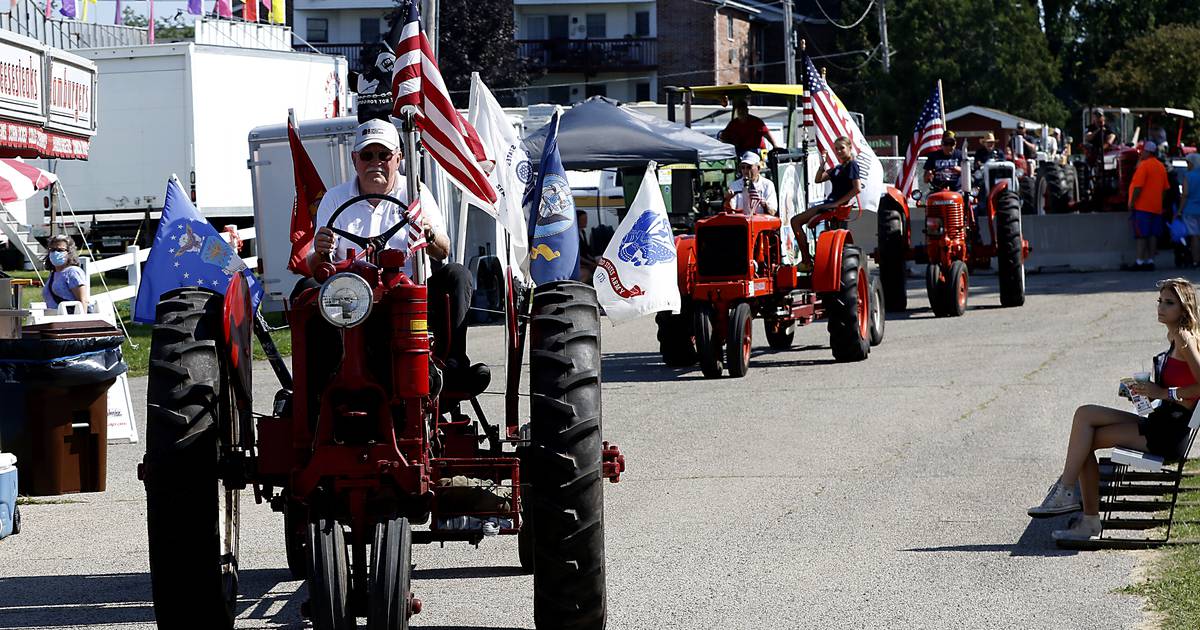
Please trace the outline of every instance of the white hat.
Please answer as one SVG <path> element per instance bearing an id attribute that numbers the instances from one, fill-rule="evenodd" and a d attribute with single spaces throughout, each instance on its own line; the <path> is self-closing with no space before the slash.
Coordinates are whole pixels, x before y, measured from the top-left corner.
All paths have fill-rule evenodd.
<path id="1" fill-rule="evenodd" d="M 1152 140 L 1145 140 L 1143 146 L 1143 151 L 1147 153 L 1156 153 L 1158 147 L 1156 143 Z"/>
<path id="2" fill-rule="evenodd" d="M 739 162 L 741 164 L 758 165 L 762 162 L 759 156 L 756 152 L 751 151 L 747 151 L 741 154 Z"/>
<path id="3" fill-rule="evenodd" d="M 379 119 L 373 119 L 359 125 L 356 129 L 353 151 L 357 152 L 371 144 L 379 144 L 387 149 L 394 151 L 400 147 L 400 141 L 398 132 L 395 126 L 390 122 Z"/>

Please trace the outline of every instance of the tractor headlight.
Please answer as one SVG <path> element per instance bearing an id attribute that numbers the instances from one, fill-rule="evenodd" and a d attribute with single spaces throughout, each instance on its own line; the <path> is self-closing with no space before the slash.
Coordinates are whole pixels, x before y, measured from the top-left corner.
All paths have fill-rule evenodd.
<path id="1" fill-rule="evenodd" d="M 332 325 L 340 327 L 352 327 L 364 321 L 371 311 L 373 292 L 365 279 L 353 273 L 339 273 L 328 279 L 320 289 L 318 300 L 322 316 Z"/>
<path id="2" fill-rule="evenodd" d="M 943 234 L 943 220 L 939 217 L 926 217 L 926 233 L 935 236 L 939 236 Z"/>

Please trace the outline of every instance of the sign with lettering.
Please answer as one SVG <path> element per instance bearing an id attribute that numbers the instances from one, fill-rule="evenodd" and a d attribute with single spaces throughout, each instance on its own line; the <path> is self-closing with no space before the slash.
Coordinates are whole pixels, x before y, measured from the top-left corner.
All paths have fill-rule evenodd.
<path id="1" fill-rule="evenodd" d="M 869 145 L 879 157 L 896 157 L 899 155 L 898 150 L 898 139 L 896 135 L 868 135 L 866 138 Z"/>
<path id="2" fill-rule="evenodd" d="M 48 117 L 47 128 L 92 136 L 95 130 L 94 110 L 96 95 L 96 70 L 92 65 L 74 61 L 64 54 L 53 49 L 49 52 Z"/>
<path id="3" fill-rule="evenodd" d="M 0 117 L 27 120 L 41 124 L 45 119 L 45 106 L 43 73 L 45 66 L 45 56 L 43 48 L 30 39 L 28 44 L 26 38 L 0 37 Z"/>

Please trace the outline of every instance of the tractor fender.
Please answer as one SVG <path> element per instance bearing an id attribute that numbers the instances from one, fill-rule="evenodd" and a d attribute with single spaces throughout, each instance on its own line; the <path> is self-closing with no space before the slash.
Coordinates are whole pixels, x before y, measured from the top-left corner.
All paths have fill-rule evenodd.
<path id="1" fill-rule="evenodd" d="M 822 232 L 818 238 L 812 278 L 812 286 L 814 291 L 820 293 L 834 292 L 840 290 L 842 265 L 842 255 L 845 244 L 851 242 L 849 230 L 838 229 Z"/>
<path id="2" fill-rule="evenodd" d="M 677 255 L 677 277 L 678 287 L 681 295 L 690 295 L 695 284 L 696 262 L 695 250 L 696 244 L 694 235 L 689 234 L 676 236 L 675 243 Z"/>
<path id="3" fill-rule="evenodd" d="M 909 209 L 906 198 L 895 186 L 888 185 L 885 192 L 881 197 L 881 203 L 883 198 L 890 198 L 902 211 L 905 224 L 909 223 L 910 215 Z"/>

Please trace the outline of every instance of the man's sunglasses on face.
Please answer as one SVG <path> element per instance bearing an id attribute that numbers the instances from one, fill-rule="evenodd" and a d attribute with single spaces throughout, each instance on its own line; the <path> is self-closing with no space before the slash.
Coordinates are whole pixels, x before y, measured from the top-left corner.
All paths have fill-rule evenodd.
<path id="1" fill-rule="evenodd" d="M 369 162 L 377 159 L 384 162 L 391 160 L 394 154 L 390 151 L 386 151 L 382 150 L 377 152 L 369 150 L 365 150 L 358 153 L 360 159 Z"/>

